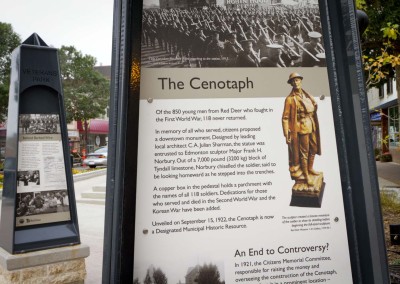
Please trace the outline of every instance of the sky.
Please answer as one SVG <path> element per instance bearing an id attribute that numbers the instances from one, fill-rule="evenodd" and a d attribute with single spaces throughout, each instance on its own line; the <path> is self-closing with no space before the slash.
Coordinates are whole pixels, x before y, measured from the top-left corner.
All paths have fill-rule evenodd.
<path id="1" fill-rule="evenodd" d="M 8 23 L 12 25 L 14 32 L 20 35 L 22 41 L 28 38 L 31 34 L 36 33 L 45 41 L 48 46 L 59 48 L 63 45 L 69 46 L 72 45 L 78 50 L 85 54 L 93 56 L 97 59 L 97 65 L 111 65 L 113 17 L 114 0 L 6 0 L 1 2 L 0 15 L 0 22 Z"/>

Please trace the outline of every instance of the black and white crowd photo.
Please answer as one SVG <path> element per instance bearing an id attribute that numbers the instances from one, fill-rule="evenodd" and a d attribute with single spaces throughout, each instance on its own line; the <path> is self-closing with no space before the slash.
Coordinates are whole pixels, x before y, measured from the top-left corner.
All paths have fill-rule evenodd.
<path id="1" fill-rule="evenodd" d="M 219 67 L 325 67 L 326 63 L 319 9 L 317 0 L 223 0 L 223 3 L 217 3 L 217 0 L 158 0 L 152 0 L 145 0 L 142 21 L 142 66 L 151 68 L 170 67 L 184 68 Z"/>
<path id="2" fill-rule="evenodd" d="M 31 192 L 21 193 L 17 194 L 16 217 L 54 213 L 65 212 L 69 212 L 69 200 L 67 190 L 56 190 L 37 192 Z"/>
<path id="3" fill-rule="evenodd" d="M 38 170 L 33 170 L 29 171 L 18 171 L 17 178 L 17 186 L 36 186 L 40 185 L 40 171 Z"/>
<path id="4" fill-rule="evenodd" d="M 56 114 L 21 114 L 19 123 L 20 133 L 23 134 L 61 134 L 60 127 L 59 116 Z"/>

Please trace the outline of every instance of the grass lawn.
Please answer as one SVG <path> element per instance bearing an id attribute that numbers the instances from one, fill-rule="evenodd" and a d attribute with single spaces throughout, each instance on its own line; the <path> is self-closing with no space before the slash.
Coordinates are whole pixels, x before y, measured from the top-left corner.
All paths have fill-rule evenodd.
<path id="1" fill-rule="evenodd" d="M 399 218 L 400 214 L 400 202 L 398 194 L 395 192 L 381 192 L 380 196 L 381 198 L 381 204 L 383 220 L 384 225 L 385 237 L 388 259 L 389 264 L 400 264 L 400 254 L 395 252 L 400 252 L 400 246 L 398 245 L 392 246 L 390 240 L 390 233 L 389 224 L 399 224 L 400 222 Z"/>

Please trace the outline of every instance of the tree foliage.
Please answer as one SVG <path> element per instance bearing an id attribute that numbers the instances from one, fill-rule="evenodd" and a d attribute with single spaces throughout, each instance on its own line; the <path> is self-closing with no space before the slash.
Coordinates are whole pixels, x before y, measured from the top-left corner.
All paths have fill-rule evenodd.
<path id="1" fill-rule="evenodd" d="M 216 265 L 210 264 L 204 264 L 204 265 L 200 267 L 199 272 L 197 284 L 221 284 L 220 279 L 220 274 Z"/>
<path id="2" fill-rule="evenodd" d="M 109 100 L 109 81 L 102 75 L 94 69 L 96 63 L 96 59 L 89 55 L 84 55 L 73 46 L 62 46 L 59 52 L 61 72 L 62 77 L 66 112 L 67 121 L 82 121 L 85 132 L 84 146 L 86 146 L 87 139 L 88 121 L 104 114 Z"/>
<path id="3" fill-rule="evenodd" d="M 364 44 L 368 45 L 368 47 L 380 46 L 383 44 L 384 40 L 381 33 L 382 29 L 386 27 L 388 23 L 399 23 L 400 8 L 398 0 L 356 0 L 357 8 L 362 10 L 366 12 L 368 16 L 369 20 L 369 25 L 367 30 L 364 36 Z M 399 43 L 397 41 L 397 46 Z"/>
<path id="4" fill-rule="evenodd" d="M 109 83 L 107 79 L 98 72 L 94 70 L 96 59 L 89 55 L 84 55 L 73 46 L 62 46 L 59 53 L 60 57 L 61 74 L 63 82 L 63 86 L 67 116 L 67 121 L 87 121 L 104 114 L 108 103 L 109 95 Z"/>
<path id="5" fill-rule="evenodd" d="M 390 80 L 394 77 L 396 78 L 397 92 L 397 97 L 400 102 L 400 31 L 399 27 L 400 11 L 399 0 L 356 0 L 357 8 L 366 12 L 369 19 L 369 24 L 367 29 L 362 36 L 362 42 L 364 66 L 366 73 L 366 84 L 368 88 L 373 87 L 379 87 Z M 382 151 L 388 151 L 389 134 L 381 140 Z M 396 123 L 398 126 L 398 119 L 389 116 L 381 110 L 377 110 L 384 116 Z"/>
<path id="6" fill-rule="evenodd" d="M 363 10 L 367 13 L 369 20 L 369 25 L 362 37 L 362 42 L 364 65 L 367 75 L 367 87 L 376 86 L 385 83 L 387 79 L 393 75 L 395 70 L 400 71 L 400 36 L 399 32 L 400 6 L 398 0 L 356 0 L 357 8 Z M 399 78 L 399 72 L 396 72 L 397 78 Z"/>
<path id="7" fill-rule="evenodd" d="M 20 45 L 21 41 L 20 36 L 16 33 L 14 31 L 11 25 L 7 23 L 0 22 L 0 122 L 4 121 L 7 115 L 8 99 L 10 80 L 10 75 L 11 53 L 16 47 Z"/>

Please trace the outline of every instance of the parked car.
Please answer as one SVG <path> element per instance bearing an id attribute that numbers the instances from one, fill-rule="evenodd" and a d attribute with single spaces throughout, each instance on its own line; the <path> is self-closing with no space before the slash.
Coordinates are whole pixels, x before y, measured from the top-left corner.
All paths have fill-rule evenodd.
<path id="1" fill-rule="evenodd" d="M 92 152 L 94 153 L 89 153 L 86 158 L 85 160 L 84 158 L 83 164 L 85 164 L 89 166 L 90 168 L 94 168 L 97 166 L 106 166 L 107 164 L 108 147 L 102 147 Z"/>

